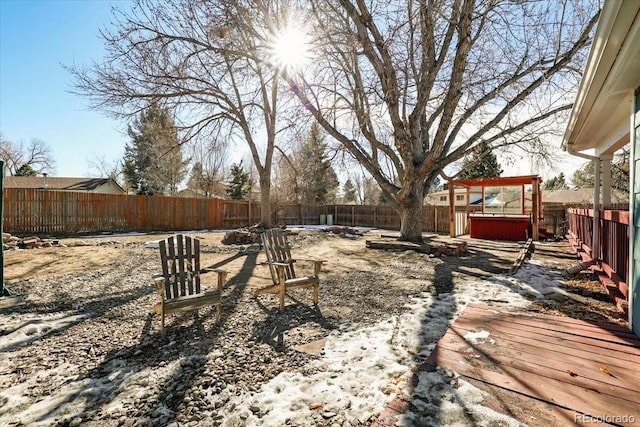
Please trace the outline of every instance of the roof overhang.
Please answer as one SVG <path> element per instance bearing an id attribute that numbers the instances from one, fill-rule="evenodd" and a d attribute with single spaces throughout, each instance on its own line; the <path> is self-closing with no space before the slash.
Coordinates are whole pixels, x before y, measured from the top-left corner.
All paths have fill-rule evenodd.
<path id="1" fill-rule="evenodd" d="M 571 144 L 574 151 L 594 149 L 596 155 L 612 153 L 625 145 L 629 140 L 629 121 L 634 91 L 640 86 L 640 1 L 605 0 L 598 25 L 562 144 L 563 149 L 567 150 L 567 145 Z"/>

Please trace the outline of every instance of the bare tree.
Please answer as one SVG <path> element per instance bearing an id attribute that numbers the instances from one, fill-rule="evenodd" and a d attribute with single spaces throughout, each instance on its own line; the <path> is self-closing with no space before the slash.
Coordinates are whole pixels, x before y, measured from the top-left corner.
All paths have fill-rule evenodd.
<path id="1" fill-rule="evenodd" d="M 276 156 L 274 168 L 274 178 L 272 182 L 274 189 L 275 200 L 290 202 L 301 203 L 300 196 L 300 173 L 294 157 L 289 155 L 277 145 L 278 152 Z"/>
<path id="2" fill-rule="evenodd" d="M 356 167 L 348 176 L 354 186 L 357 204 L 362 205 L 378 205 L 382 194 L 380 189 L 373 178 L 361 167 Z"/>
<path id="3" fill-rule="evenodd" d="M 171 0 L 163 2 L 136 0 L 130 12 L 114 11 L 114 28 L 100 32 L 106 47 L 105 60 L 87 67 L 68 66 L 75 79 L 75 92 L 89 98 L 92 107 L 117 116 L 129 117 L 136 114 L 153 100 L 174 112 L 184 141 L 214 133 L 227 136 L 228 140 L 240 139 L 246 143 L 259 176 L 262 207 L 261 222 L 268 227 L 271 223 L 270 194 L 271 165 L 278 128 L 277 117 L 282 108 L 277 67 L 268 66 L 272 53 L 270 46 L 276 38 L 284 17 L 277 2 L 259 2 L 260 12 L 256 12 L 252 1 L 230 0 L 209 1 L 189 0 Z"/>
<path id="4" fill-rule="evenodd" d="M 204 141 L 198 141 L 192 148 L 192 157 L 193 165 L 189 181 L 187 185 L 197 195 L 201 194 L 205 197 L 211 197 L 223 195 L 225 189 L 222 181 L 229 163 L 228 156 L 229 146 L 214 139 L 208 139 Z"/>
<path id="5" fill-rule="evenodd" d="M 33 137 L 28 144 L 21 142 L 15 143 L 5 139 L 0 136 L 0 157 L 5 161 L 6 167 L 10 175 L 15 176 L 21 168 L 27 167 L 40 174 L 44 172 L 51 173 L 55 170 L 55 163 L 50 148 L 46 142 Z"/>
<path id="6" fill-rule="evenodd" d="M 421 241 L 423 199 L 439 174 L 483 143 L 491 149 L 519 148 L 531 152 L 541 152 L 548 148 L 536 146 L 549 129 L 557 126 L 560 114 L 569 111 L 598 14 L 596 3 L 579 0 L 552 1 L 452 0 L 355 0 L 311 1 L 307 27 L 315 39 L 312 49 L 318 57 L 304 72 L 284 74 L 290 89 L 327 132 L 342 144 L 376 181 L 386 198 L 401 215 L 401 240 Z"/>
<path id="7" fill-rule="evenodd" d="M 101 155 L 95 155 L 93 159 L 88 159 L 88 164 L 89 168 L 95 176 L 100 177 L 107 177 L 112 179 L 122 185 L 121 179 L 122 173 L 122 165 L 120 160 L 108 160 L 105 156 Z"/>

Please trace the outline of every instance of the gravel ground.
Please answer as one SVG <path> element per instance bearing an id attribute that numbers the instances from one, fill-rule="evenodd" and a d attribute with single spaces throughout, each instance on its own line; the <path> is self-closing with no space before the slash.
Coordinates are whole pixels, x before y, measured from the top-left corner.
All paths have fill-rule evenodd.
<path id="1" fill-rule="evenodd" d="M 159 335 L 159 319 L 149 311 L 158 298 L 150 278 L 159 269 L 157 250 L 146 249 L 143 241 L 102 241 L 96 245 L 111 245 L 122 253 L 108 265 L 79 272 L 12 281 L 10 289 L 27 297 L 24 305 L 0 311 L 0 389 L 15 388 L 11 396 L 0 399 L 0 414 L 11 407 L 12 416 L 0 416 L 0 425 L 98 425 L 102 426 L 217 425 L 235 408 L 234 394 L 257 392 L 263 385 L 282 372 L 312 373 L 321 351 L 297 351 L 306 344 L 313 344 L 345 325 L 364 327 L 406 312 L 409 298 L 427 293 L 436 297 L 454 292 L 457 281 L 506 273 L 521 249 L 517 244 L 470 240 L 468 256 L 438 258 L 412 252 L 363 250 L 365 237 L 348 239 L 313 231 L 292 237 L 294 251 L 327 254 L 336 266 L 321 274 L 320 305 L 313 307 L 309 290 L 294 291 L 283 313 L 277 312 L 277 296 L 253 297 L 250 276 L 263 257 L 256 246 L 232 247 L 208 243 L 202 247 L 203 256 L 234 257 L 244 268 L 232 272 L 223 292 L 223 314 L 221 323 L 216 325 L 213 308 L 168 317 L 167 338 Z M 310 425 L 367 425 L 374 421 L 353 419 L 346 413 L 317 411 Z M 250 407 L 251 413 L 260 413 L 261 407 Z M 576 262 L 568 257 L 561 266 Z M 243 425 L 241 415 L 236 425 Z"/>

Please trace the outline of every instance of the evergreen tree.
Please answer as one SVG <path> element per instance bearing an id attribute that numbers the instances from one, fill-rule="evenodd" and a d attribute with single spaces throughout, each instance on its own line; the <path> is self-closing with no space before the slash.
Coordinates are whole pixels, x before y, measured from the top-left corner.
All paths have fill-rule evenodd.
<path id="1" fill-rule="evenodd" d="M 375 205 L 380 203 L 381 197 L 382 192 L 376 182 L 372 177 L 368 176 L 363 178 L 362 185 L 361 194 L 361 204 L 368 205 Z"/>
<path id="2" fill-rule="evenodd" d="M 168 111 L 153 103 L 150 107 L 140 113 L 140 117 L 136 119 L 128 128 L 128 133 L 131 139 L 130 143 L 126 144 L 123 166 L 123 173 L 128 184 L 137 194 L 152 195 L 175 194 L 179 185 L 186 176 L 188 161 L 183 160 L 182 152 L 174 122 Z"/>
<path id="3" fill-rule="evenodd" d="M 611 167 L 611 171 L 612 187 L 624 192 L 629 193 L 629 151 L 625 149 L 618 153 L 612 162 Z M 595 179 L 594 176 L 594 164 L 590 161 L 581 168 L 577 170 L 573 173 L 571 181 L 574 186 L 578 188 L 593 188 Z"/>
<path id="4" fill-rule="evenodd" d="M 231 172 L 231 177 L 229 186 L 226 191 L 230 198 L 234 200 L 245 200 L 251 191 L 252 183 L 247 172 L 243 169 L 242 162 L 232 165 Z"/>
<path id="5" fill-rule="evenodd" d="M 477 146 L 477 150 L 472 155 L 463 165 L 462 170 L 458 176 L 458 179 L 471 179 L 487 177 L 500 177 L 503 171 L 497 160 L 497 158 L 487 143 L 483 142 Z"/>
<path id="6" fill-rule="evenodd" d="M 345 203 L 349 203 L 354 202 L 357 200 L 357 194 L 356 189 L 351 179 L 347 179 L 343 186 L 343 199 Z"/>
<path id="7" fill-rule="evenodd" d="M 573 173 L 572 178 L 572 183 L 575 187 L 580 188 L 594 188 L 594 171 L 593 162 L 587 162 L 582 168 L 578 169 Z"/>
<path id="8" fill-rule="evenodd" d="M 202 188 L 203 184 L 206 180 L 201 162 L 196 162 L 192 167 L 187 185 L 188 188 L 194 190 L 197 195 Z M 207 197 L 206 190 L 204 196 Z"/>
<path id="9" fill-rule="evenodd" d="M 563 172 L 562 172 L 557 176 L 555 176 L 543 184 L 543 189 L 546 190 L 552 190 L 567 189 L 569 188 L 567 184 L 566 183 L 565 177 Z"/>
<path id="10" fill-rule="evenodd" d="M 335 200 L 335 196 L 339 183 L 337 176 L 326 153 L 327 147 L 318 125 L 314 123 L 311 128 L 309 136 L 307 140 L 303 142 L 296 157 L 298 161 L 300 174 L 299 181 L 300 185 L 301 202 L 309 204 L 324 204 L 329 203 Z"/>
<path id="11" fill-rule="evenodd" d="M 439 176 L 435 178 L 430 188 L 430 192 L 436 192 L 444 190 L 444 184 Z"/>
<path id="12" fill-rule="evenodd" d="M 25 163 L 16 170 L 15 176 L 18 176 L 33 177 L 37 176 L 37 172 L 32 168 L 30 164 L 26 163 Z"/>

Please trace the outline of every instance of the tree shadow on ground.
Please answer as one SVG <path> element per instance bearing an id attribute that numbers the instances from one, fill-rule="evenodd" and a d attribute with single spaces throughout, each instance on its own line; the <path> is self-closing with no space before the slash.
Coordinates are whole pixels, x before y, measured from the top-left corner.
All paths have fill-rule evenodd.
<path id="1" fill-rule="evenodd" d="M 64 424 L 75 418 L 84 419 L 110 417 L 120 418 L 123 414 L 116 409 L 111 415 L 100 412 L 106 408 L 120 406 L 120 394 L 138 387 L 142 403 L 135 416 L 143 424 L 165 425 L 176 420 L 180 406 L 188 404 L 184 397 L 196 381 L 204 377 L 213 381 L 208 371 L 215 367 L 209 357 L 212 350 L 220 343 L 225 324 L 236 309 L 245 291 L 248 279 L 256 266 L 257 253 L 241 254 L 245 259 L 241 270 L 229 279 L 223 291 L 223 311 L 220 323 L 215 323 L 215 309 L 211 307 L 169 317 L 166 339 L 160 336 L 158 316 L 149 313 L 145 315 L 137 344 L 117 347 L 106 353 L 99 364 L 63 386 L 64 392 L 60 390 L 39 402 L 39 412 L 33 414 L 33 422 L 48 422 L 54 417 Z M 130 303 L 132 299 L 155 292 L 154 285 L 149 285 L 128 292 L 113 299 L 113 294 L 102 294 L 101 302 L 108 301 L 109 305 Z M 107 316 L 107 310 L 93 309 L 91 321 L 100 321 L 103 316 L 105 322 L 120 321 Z M 219 267 L 240 256 L 239 254 L 217 263 Z M 66 408 L 77 408 L 72 415 Z M 55 333 L 61 334 L 66 330 L 62 328 Z M 164 371 L 165 376 L 155 374 Z"/>
<path id="2" fill-rule="evenodd" d="M 473 240 L 469 242 L 469 252 L 472 256 L 464 257 L 453 263 L 443 262 L 436 266 L 436 280 L 433 293 L 436 300 L 423 316 L 422 330 L 430 330 L 431 334 L 421 334 L 420 348 L 433 345 L 445 334 L 456 313 L 464 302 L 456 295 L 455 288 L 468 277 L 471 281 L 479 278 L 519 293 L 536 304 L 547 300 L 546 294 L 535 295 L 540 289 L 527 290 L 505 277 L 509 271 L 513 260 L 498 258 L 493 252 L 500 245 L 508 245 L 508 242 L 490 242 Z M 457 390 L 457 378 L 448 375 L 448 370 L 424 363 L 424 354 L 419 354 L 415 359 L 415 363 L 418 367 L 418 374 L 411 379 L 407 393 L 413 398 L 403 406 L 401 418 L 403 425 L 444 425 L 454 422 L 465 425 L 476 425 L 481 422 Z M 513 400 L 522 399 L 505 392 L 492 396 L 495 405 L 506 415 L 518 419 L 519 414 L 510 409 Z M 561 267 L 545 267 L 545 276 L 542 285 L 549 287 L 543 291 L 552 291 L 552 287 L 559 287 L 564 271 Z M 538 421 L 545 423 L 565 422 L 570 425 L 574 420 L 569 413 L 559 412 L 552 414 L 541 414 L 545 418 Z M 569 303 L 552 304 L 560 314 L 576 317 Z M 517 254 L 520 250 L 516 248 L 499 247 L 500 254 Z M 456 413 L 458 418 L 452 419 L 450 409 L 452 402 L 462 409 Z M 491 355 L 480 351 L 489 364 L 499 364 Z M 544 251 L 542 255 L 555 257 L 555 251 Z M 550 410 L 543 404 L 528 402 L 532 405 L 541 405 L 542 411 Z M 561 254 L 560 259 L 571 260 L 571 256 Z M 434 318 L 447 320 L 445 322 L 433 322 Z M 383 418 L 378 424 L 386 425 Z M 483 297 L 481 301 L 491 301 Z M 394 417 L 393 412 L 387 416 Z M 510 302 L 499 300 L 503 303 Z"/>
<path id="3" fill-rule="evenodd" d="M 457 295 L 455 289 L 467 277 L 472 281 L 507 274 L 520 250 L 519 245 L 502 242 L 482 241 L 468 241 L 468 254 L 456 257 L 445 257 L 435 266 L 434 283 L 432 294 L 433 301 L 422 317 L 419 349 L 432 348 L 445 334 L 464 301 Z M 450 379 L 446 374 L 439 371 L 433 366 L 424 364 L 426 358 L 432 351 L 416 353 L 414 361 L 419 370 L 410 381 L 407 393 L 411 398 L 400 416 L 404 425 L 410 426 L 425 425 L 444 425 L 453 422 L 444 408 L 454 404 L 460 408 L 456 422 L 462 425 L 474 425 L 478 423 L 468 405 L 449 383 Z M 493 252 L 499 248 L 500 256 Z M 384 425 L 385 420 L 379 420 L 380 424 Z M 503 285 L 512 284 L 506 280 Z M 425 389 L 430 390 L 425 395 Z"/>
<path id="4" fill-rule="evenodd" d="M 287 298 L 294 301 L 294 304 L 285 305 L 285 308 L 281 313 L 277 307 L 267 307 L 256 297 L 257 304 L 267 316 L 264 320 L 256 321 L 253 325 L 253 332 L 250 339 L 257 342 L 267 344 L 272 347 L 277 351 L 284 351 L 287 347 L 287 338 L 294 329 L 307 329 L 301 332 L 304 336 L 301 341 L 311 341 L 323 338 L 327 335 L 328 331 L 335 329 L 336 327 L 330 320 L 324 317 L 318 305 L 309 305 L 300 301 L 294 296 L 288 293 Z M 294 338 L 292 341 L 299 344 L 301 340 Z"/>

